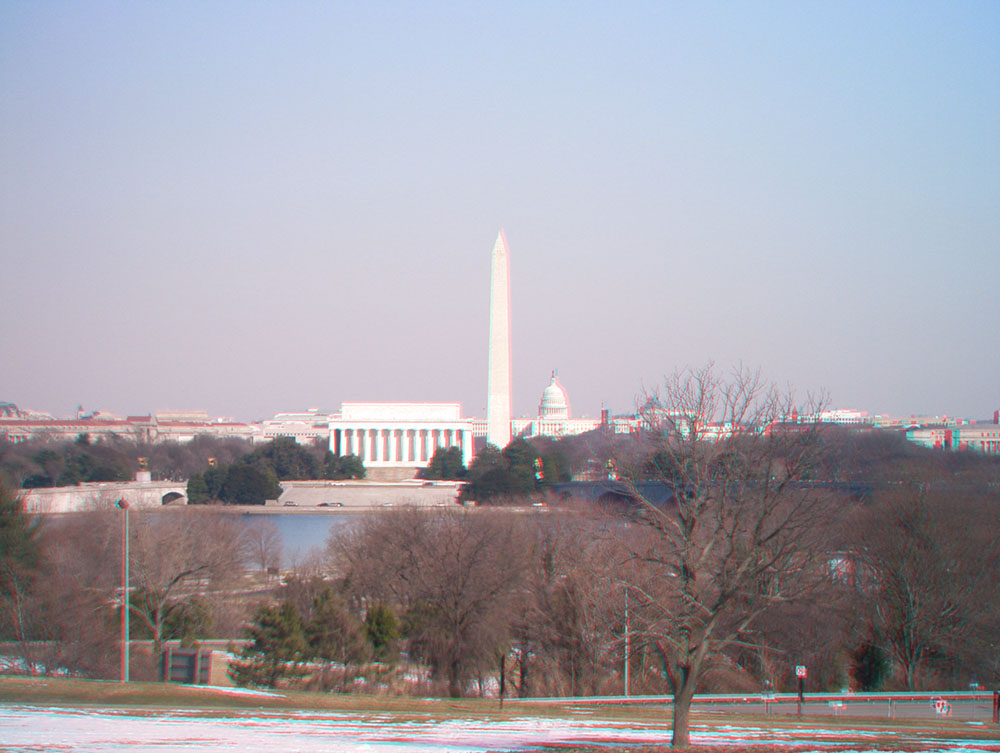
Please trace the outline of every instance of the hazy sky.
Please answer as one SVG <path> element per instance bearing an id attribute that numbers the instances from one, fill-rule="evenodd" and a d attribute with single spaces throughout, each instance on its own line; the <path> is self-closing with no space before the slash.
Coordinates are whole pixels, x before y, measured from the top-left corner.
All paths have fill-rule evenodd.
<path id="1" fill-rule="evenodd" d="M 461 401 L 466 415 L 485 415 L 490 251 L 501 226 L 511 249 L 514 414 L 533 415 L 552 368 L 557 368 L 578 415 L 628 411 L 639 391 L 684 366 L 750 364 L 801 393 L 826 390 L 835 405 L 880 413 L 991 416 L 1000 399 L 1000 2 L 396 2 L 6 2 L 0 3 L 0 267 L 2 278 L 0 399 L 63 416 L 82 406 L 126 413 L 196 408 L 249 421 L 311 406 L 337 410 L 342 400 Z"/>

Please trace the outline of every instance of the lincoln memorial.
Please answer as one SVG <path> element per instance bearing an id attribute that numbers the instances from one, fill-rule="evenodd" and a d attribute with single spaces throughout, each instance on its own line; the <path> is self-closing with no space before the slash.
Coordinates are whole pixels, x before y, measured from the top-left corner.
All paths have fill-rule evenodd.
<path id="1" fill-rule="evenodd" d="M 332 415 L 329 423 L 330 435 L 330 450 L 336 455 L 357 455 L 368 469 L 426 467 L 438 447 L 457 447 L 461 450 L 463 463 L 468 466 L 473 458 L 473 442 L 472 419 L 461 418 L 461 405 L 457 403 L 392 403 L 344 402 L 340 413 Z"/>

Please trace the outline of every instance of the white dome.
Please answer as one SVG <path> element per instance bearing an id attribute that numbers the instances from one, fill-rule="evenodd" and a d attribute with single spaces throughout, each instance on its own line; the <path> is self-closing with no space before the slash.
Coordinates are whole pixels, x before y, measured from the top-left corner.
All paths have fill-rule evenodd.
<path id="1" fill-rule="evenodd" d="M 557 374 L 553 371 L 550 383 L 544 390 L 539 408 L 539 418 L 559 418 L 568 419 L 570 415 L 570 405 L 568 395 L 558 380 Z"/>

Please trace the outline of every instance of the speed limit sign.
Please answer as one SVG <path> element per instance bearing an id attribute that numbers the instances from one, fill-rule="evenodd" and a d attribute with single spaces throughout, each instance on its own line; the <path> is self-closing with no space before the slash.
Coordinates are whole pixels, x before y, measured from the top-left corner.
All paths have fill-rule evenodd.
<path id="1" fill-rule="evenodd" d="M 796 665 L 796 677 L 803 678 L 807 677 L 807 670 L 806 666 L 802 665 Z"/>

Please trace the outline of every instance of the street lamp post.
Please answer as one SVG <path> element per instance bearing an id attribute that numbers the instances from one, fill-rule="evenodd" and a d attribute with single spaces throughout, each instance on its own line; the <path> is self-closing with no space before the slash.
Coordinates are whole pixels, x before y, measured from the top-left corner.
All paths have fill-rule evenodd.
<path id="1" fill-rule="evenodd" d="M 129 552 L 128 527 L 128 513 L 129 503 L 123 497 L 114 504 L 123 511 L 122 526 L 122 559 L 121 563 L 122 593 L 121 626 L 121 682 L 125 683 L 129 681 L 129 578 L 128 568 Z"/>
<path id="2" fill-rule="evenodd" d="M 625 593 L 625 610 L 624 615 L 625 619 L 624 632 L 624 693 L 625 697 L 629 697 L 630 693 L 630 672 L 629 661 L 630 645 L 628 599 L 628 591 L 626 588 Z"/>

